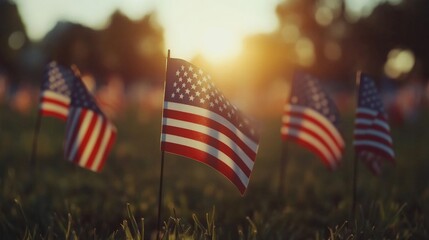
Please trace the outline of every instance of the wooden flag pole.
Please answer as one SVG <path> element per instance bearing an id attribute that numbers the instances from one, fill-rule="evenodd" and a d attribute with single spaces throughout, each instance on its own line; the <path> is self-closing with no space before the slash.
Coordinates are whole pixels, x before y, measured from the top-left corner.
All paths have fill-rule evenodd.
<path id="1" fill-rule="evenodd" d="M 161 150 L 161 160 L 160 175 L 159 188 L 158 203 L 158 207 L 157 226 L 157 240 L 160 240 L 161 224 L 162 205 L 163 191 L 163 182 L 164 162 L 164 150 Z M 165 84 L 167 80 L 167 74 L 168 64 L 170 57 L 170 50 L 168 50 L 167 57 L 166 71 L 166 75 L 164 85 L 164 94 L 165 92 Z M 162 132 L 162 125 L 161 127 L 161 134 Z"/>
<path id="2" fill-rule="evenodd" d="M 38 142 L 38 137 L 40 129 L 41 123 L 41 113 L 39 109 L 38 112 L 35 127 L 33 138 L 32 150 L 30 158 L 30 163 L 31 167 L 34 167 L 36 163 L 37 148 Z"/>

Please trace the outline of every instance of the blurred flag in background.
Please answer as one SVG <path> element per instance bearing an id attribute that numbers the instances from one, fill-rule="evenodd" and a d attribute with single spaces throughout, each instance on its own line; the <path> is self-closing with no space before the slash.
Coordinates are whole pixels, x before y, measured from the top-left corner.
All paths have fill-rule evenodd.
<path id="1" fill-rule="evenodd" d="M 70 102 L 71 88 L 72 82 L 77 80 L 75 74 L 71 68 L 60 65 L 53 61 L 48 64 L 45 71 L 45 75 L 42 84 L 41 88 L 40 107 L 40 111 L 43 116 L 51 116 L 65 121 L 68 115 Z"/>
<path id="2" fill-rule="evenodd" d="M 317 79 L 308 74 L 300 72 L 296 72 L 292 80 L 292 84 L 290 96 L 285 106 L 282 121 L 281 133 L 284 140 L 291 139 L 295 141 L 299 144 L 307 148 L 315 154 L 320 157 L 324 164 L 331 169 L 335 169 L 339 164 L 341 160 L 344 147 L 344 141 L 336 126 L 339 121 L 339 113 L 333 101 L 324 90 Z"/>
<path id="3" fill-rule="evenodd" d="M 387 121 L 387 115 L 384 109 L 379 92 L 378 91 L 373 80 L 368 75 L 361 73 L 358 77 L 358 105 L 356 110 L 356 114 L 354 136 L 354 144 L 356 156 L 362 160 L 374 174 L 379 175 L 381 172 L 381 168 L 383 159 L 386 159 L 393 163 L 395 156 L 393 149 L 391 134 L 389 125 Z"/>
<path id="4" fill-rule="evenodd" d="M 80 166 L 97 172 L 101 170 L 116 138 L 116 128 L 105 116 L 101 111 L 81 80 L 79 71 L 75 67 L 75 78 L 71 84 L 70 107 L 69 115 L 67 120 L 66 135 L 65 154 L 68 160 L 74 162 Z"/>

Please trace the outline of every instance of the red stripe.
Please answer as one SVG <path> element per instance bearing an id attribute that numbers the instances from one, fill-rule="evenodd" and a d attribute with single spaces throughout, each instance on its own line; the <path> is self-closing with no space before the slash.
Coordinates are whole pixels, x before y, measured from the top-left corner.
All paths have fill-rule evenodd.
<path id="1" fill-rule="evenodd" d="M 356 115 L 356 119 L 360 119 L 375 120 L 377 119 L 381 121 L 387 122 L 387 118 L 382 114 L 378 113 L 375 115 L 370 114 L 361 112 L 357 112 Z"/>
<path id="2" fill-rule="evenodd" d="M 40 112 L 42 116 L 48 117 L 52 117 L 57 118 L 61 120 L 66 121 L 67 119 L 67 115 L 65 115 L 61 113 L 54 111 L 50 111 L 42 109 L 41 110 Z"/>
<path id="3" fill-rule="evenodd" d="M 357 140 L 365 141 L 365 140 L 377 142 L 384 145 L 388 148 L 392 148 L 393 147 L 392 143 L 388 141 L 383 138 L 374 135 L 366 134 L 361 134 L 357 135 L 354 135 L 354 139 Z"/>
<path id="4" fill-rule="evenodd" d="M 336 146 L 331 147 L 318 133 L 319 132 L 315 132 L 307 128 L 304 128 L 304 126 L 295 124 L 283 124 L 283 126 L 291 128 L 301 132 L 304 132 L 310 135 L 316 139 L 322 145 L 326 148 L 333 157 L 334 159 L 332 160 L 337 161 L 339 161 L 336 156 L 332 148 Z M 340 149 L 340 154 L 342 150 L 343 149 Z M 333 139 L 331 140 L 335 142 L 335 140 Z M 329 137 L 331 137 L 330 134 Z"/>
<path id="5" fill-rule="evenodd" d="M 103 117 L 97 116 L 97 121 L 100 117 L 101 118 L 102 124 L 99 131 L 98 132 L 98 136 L 95 143 L 88 160 L 85 166 L 90 169 L 92 165 L 98 152 L 101 150 L 99 149 L 103 138 L 106 127 L 106 122 Z"/>
<path id="6" fill-rule="evenodd" d="M 105 131 L 105 133 L 103 139 L 109 132 L 111 133 L 110 138 L 108 141 L 108 143 L 104 152 L 102 158 L 98 167 L 97 168 L 97 172 L 101 171 L 101 170 L 103 167 L 107 158 L 109 152 L 110 152 L 114 142 L 115 142 L 116 136 L 116 131 L 112 130 L 108 130 L 110 131 Z"/>
<path id="7" fill-rule="evenodd" d="M 290 139 L 294 140 L 295 142 L 314 153 L 315 155 L 319 157 L 328 169 L 332 170 L 336 168 L 336 165 L 332 166 L 331 163 L 324 155 L 319 149 L 309 142 L 308 142 L 301 138 L 295 136 L 289 135 L 283 135 L 283 140 Z M 332 163 L 335 164 L 336 164 L 336 162 Z"/>
<path id="8" fill-rule="evenodd" d="M 199 115 L 173 110 L 164 109 L 163 117 L 168 118 L 190 122 L 206 126 L 222 133 L 229 137 L 233 141 L 254 161 L 256 157 L 256 153 L 251 149 L 232 131 L 223 125 L 213 120 L 204 117 Z M 240 130 L 236 127 L 237 131 Z"/>
<path id="9" fill-rule="evenodd" d="M 376 119 L 376 115 L 368 114 L 370 113 L 357 112 L 356 115 L 356 119 L 363 119 L 372 120 Z"/>
<path id="10" fill-rule="evenodd" d="M 323 129 L 329 136 L 333 141 L 337 147 L 342 153 L 343 149 L 342 144 L 339 142 L 337 140 L 333 133 L 323 124 L 315 118 L 314 118 L 313 114 L 301 113 L 303 112 L 286 111 L 285 114 L 287 116 L 297 117 L 299 119 L 304 119 L 313 123 Z M 319 116 L 325 118 L 330 124 L 331 122 L 322 115 L 320 113 Z M 333 125 L 331 126 L 335 128 Z"/>
<path id="11" fill-rule="evenodd" d="M 55 105 L 59 105 L 57 106 L 68 108 L 70 104 L 68 103 L 64 103 L 64 102 L 53 98 L 49 98 L 44 96 L 44 97 L 41 98 L 41 104 L 46 103 L 51 103 Z M 42 104 L 41 106 L 43 106 Z"/>
<path id="12" fill-rule="evenodd" d="M 218 159 L 205 152 L 189 147 L 172 143 L 167 142 L 163 142 L 161 146 L 162 150 L 177 154 L 183 156 L 193 159 L 206 164 L 215 169 L 231 181 L 238 189 L 243 196 L 246 188 L 232 169 L 224 163 Z"/>
<path id="13" fill-rule="evenodd" d="M 383 133 L 387 135 L 391 135 L 390 131 L 382 127 L 375 125 L 370 125 L 356 124 L 355 127 L 356 130 L 372 130 L 377 131 L 381 133 Z"/>
<path id="14" fill-rule="evenodd" d="M 221 142 L 217 139 L 199 132 L 171 126 L 163 126 L 162 132 L 166 134 L 170 134 L 178 136 L 195 140 L 204 143 L 213 147 L 222 152 L 232 159 L 240 168 L 249 178 L 251 171 L 246 165 L 240 157 L 235 153 L 231 147 Z"/>
<path id="15" fill-rule="evenodd" d="M 83 154 L 87 147 L 88 142 L 93 133 L 94 127 L 96 123 L 97 119 L 97 115 L 94 112 L 85 109 L 83 114 L 85 115 L 85 120 L 88 116 L 90 111 L 91 112 L 94 113 L 93 114 L 90 120 L 90 122 L 88 126 L 88 128 L 84 134 L 85 134 L 84 137 L 78 147 L 78 150 L 75 158 L 75 162 L 80 162 Z M 82 130 L 83 132 L 83 129 L 81 129 L 82 125 L 83 122 L 81 122 L 79 126 L 79 134 Z"/>

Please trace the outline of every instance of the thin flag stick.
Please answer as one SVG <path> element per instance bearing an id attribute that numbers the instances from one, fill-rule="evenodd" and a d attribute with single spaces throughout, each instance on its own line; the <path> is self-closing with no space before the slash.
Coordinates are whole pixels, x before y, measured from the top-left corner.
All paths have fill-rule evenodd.
<path id="1" fill-rule="evenodd" d="M 164 151 L 161 151 L 161 161 L 160 178 L 158 202 L 158 208 L 157 227 L 157 240 L 160 240 L 161 221 L 162 205 L 163 186 L 163 178 L 164 160 Z"/>
<path id="2" fill-rule="evenodd" d="M 352 189 L 352 196 L 351 215 L 351 220 L 355 220 L 356 207 L 357 189 L 358 168 L 357 163 L 358 165 L 358 157 L 356 153 L 355 154 L 353 164 L 353 170 Z M 356 83 L 357 89 L 360 89 L 360 85 L 361 71 L 358 71 L 356 75 Z M 359 100 L 359 96 L 357 94 L 356 98 L 358 102 Z"/>
<path id="3" fill-rule="evenodd" d="M 288 152 L 287 143 L 284 141 L 282 141 L 280 165 L 279 174 L 278 194 L 279 197 L 282 197 L 285 189 L 284 188 L 286 168 L 288 160 Z"/>
<path id="4" fill-rule="evenodd" d="M 358 171 L 358 167 L 357 165 L 358 159 L 357 155 L 355 155 L 353 163 L 353 171 L 352 190 L 352 201 L 351 216 L 351 220 L 355 220 L 356 207 L 357 189 L 357 183 Z"/>
<path id="5" fill-rule="evenodd" d="M 160 175 L 159 188 L 158 203 L 158 207 L 157 226 L 157 240 L 160 240 L 161 220 L 162 208 L 163 184 L 164 160 L 164 152 L 165 151 L 161 150 L 161 160 Z M 170 58 L 170 50 L 168 50 L 167 58 L 166 71 L 166 75 L 164 85 L 164 90 L 165 88 L 165 83 L 167 79 L 167 72 L 168 62 Z M 161 127 L 161 134 L 162 132 L 162 125 Z"/>
<path id="6" fill-rule="evenodd" d="M 41 123 L 41 113 L 38 109 L 38 112 L 35 127 L 33 138 L 32 150 L 30 160 L 30 164 L 33 168 L 35 166 L 36 162 L 37 149 L 38 141 L 38 137 L 40 129 Z"/>

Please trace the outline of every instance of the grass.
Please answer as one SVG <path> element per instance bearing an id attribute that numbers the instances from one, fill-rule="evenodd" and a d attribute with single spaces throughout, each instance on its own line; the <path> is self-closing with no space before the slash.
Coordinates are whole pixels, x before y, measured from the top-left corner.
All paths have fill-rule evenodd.
<path id="1" fill-rule="evenodd" d="M 396 126 L 392 129 L 397 159 L 396 166 L 386 166 L 382 177 L 374 177 L 359 163 L 358 200 L 356 219 L 350 219 L 352 149 L 348 143 L 342 167 L 331 173 L 312 154 L 292 143 L 287 143 L 287 160 L 283 189 L 279 192 L 279 170 L 282 144 L 279 136 L 280 118 L 266 120 L 259 153 L 246 195 L 242 197 L 230 182 L 210 168 L 194 161 L 166 153 L 164 177 L 163 230 L 163 239 L 429 239 L 429 191 L 428 185 L 429 149 L 425 146 L 429 139 L 429 128 L 425 127 L 429 119 L 427 112 L 423 112 L 417 122 L 412 125 Z M 28 160 L 30 156 L 35 114 L 21 115 L 12 111 L 5 106 L 0 107 L 0 239 L 155 239 L 160 155 L 159 146 L 160 112 L 144 117 L 146 121 L 138 122 L 137 111 L 131 111 L 116 122 L 118 129 L 118 139 L 104 169 L 99 175 L 68 163 L 63 159 L 62 144 L 64 133 L 64 124 L 56 119 L 43 118 L 39 139 L 37 166 L 31 167 Z M 353 114 L 345 114 L 342 129 L 347 143 L 351 142 Z"/>

